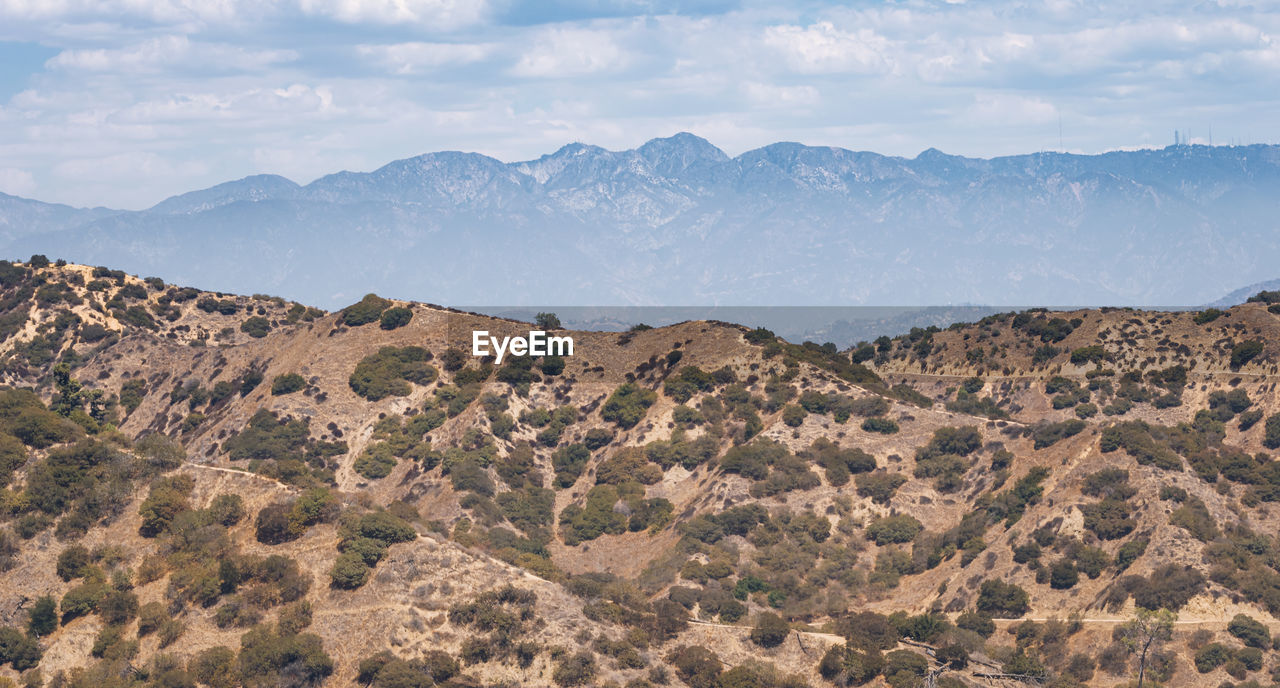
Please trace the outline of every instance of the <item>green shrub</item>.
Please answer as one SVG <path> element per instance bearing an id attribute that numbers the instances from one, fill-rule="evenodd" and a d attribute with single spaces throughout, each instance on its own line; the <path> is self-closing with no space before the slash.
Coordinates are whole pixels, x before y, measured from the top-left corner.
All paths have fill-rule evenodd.
<path id="1" fill-rule="evenodd" d="M 34 638 L 23 634 L 15 628 L 9 627 L 0 627 L 0 665 L 10 663 L 14 670 L 20 672 L 37 667 L 42 657 L 42 651 Z"/>
<path id="2" fill-rule="evenodd" d="M 259 316 L 252 316 L 241 323 L 240 330 L 254 338 L 262 338 L 266 336 L 271 329 L 271 323 L 267 318 Z"/>
<path id="3" fill-rule="evenodd" d="M 1208 643 L 1195 652 L 1194 663 L 1198 672 L 1207 673 L 1225 664 L 1232 659 L 1233 653 L 1229 647 L 1220 643 Z"/>
<path id="4" fill-rule="evenodd" d="M 383 311 L 380 316 L 380 328 L 384 330 L 393 330 L 406 325 L 412 320 L 413 312 L 410 308 L 404 307 L 392 307 Z"/>
<path id="5" fill-rule="evenodd" d="M 378 320 L 383 312 L 392 306 L 392 302 L 369 293 L 360 301 L 342 310 L 339 315 L 338 322 L 348 326 L 361 326 Z"/>
<path id="6" fill-rule="evenodd" d="M 869 417 L 864 420 L 860 427 L 865 431 L 886 434 L 894 434 L 899 432 L 899 426 L 894 420 L 881 417 Z"/>
<path id="7" fill-rule="evenodd" d="M 1229 364 L 1232 370 L 1237 370 L 1255 358 L 1264 351 L 1264 346 L 1262 342 L 1255 340 L 1250 340 L 1234 345 L 1231 351 Z"/>
<path id="8" fill-rule="evenodd" d="M 376 480 L 387 477 L 394 469 L 398 462 L 391 452 L 390 445 L 384 442 L 380 442 L 370 446 L 357 458 L 352 467 L 360 475 L 370 480 Z"/>
<path id="9" fill-rule="evenodd" d="M 1053 564 L 1050 570 L 1050 586 L 1055 589 L 1069 589 L 1075 586 L 1078 581 L 1079 577 L 1077 570 L 1071 561 L 1065 559 L 1061 559 Z"/>
<path id="10" fill-rule="evenodd" d="M 58 627 L 58 612 L 57 603 L 51 595 L 44 595 L 36 600 L 29 612 L 28 632 L 34 637 L 40 637 L 48 635 Z"/>
<path id="11" fill-rule="evenodd" d="M 625 429 L 633 427 L 641 420 L 649 407 L 654 404 L 658 396 L 653 391 L 643 388 L 633 383 L 624 383 L 615 390 L 604 403 L 601 413 L 603 421 L 614 423 L 620 427 Z"/>
<path id="12" fill-rule="evenodd" d="M 91 561 L 88 549 L 80 545 L 70 545 L 59 554 L 56 563 L 56 574 L 64 581 L 69 581 L 84 576 L 86 571 L 89 567 Z"/>
<path id="13" fill-rule="evenodd" d="M 626 532 L 628 523 L 627 517 L 613 509 L 619 499 L 618 492 L 612 485 L 597 485 L 588 492 L 585 506 L 581 507 L 575 504 L 567 505 L 559 517 L 559 523 L 563 527 L 562 536 L 566 545 L 574 546 L 584 541 L 592 540 L 604 534 L 620 534 Z"/>
<path id="14" fill-rule="evenodd" d="M 1113 540 L 1122 538 L 1134 530 L 1137 524 L 1131 517 L 1132 507 L 1128 502 L 1112 497 L 1108 497 L 1096 503 L 1083 505 L 1081 509 L 1084 515 L 1084 527 L 1103 540 Z"/>
<path id="15" fill-rule="evenodd" d="M 434 381 L 438 375 L 437 370 L 426 362 L 431 359 L 431 353 L 422 347 L 408 346 L 403 348 L 383 347 L 376 353 L 365 357 L 357 365 L 349 380 L 350 387 L 359 395 L 371 401 L 377 401 L 392 396 L 407 396 L 412 390 L 409 383 L 428 384 Z"/>
<path id="16" fill-rule="evenodd" d="M 1029 595 L 1018 585 L 993 579 L 988 579 L 982 583 L 976 605 L 978 610 L 996 618 L 1017 618 L 1023 616 L 1029 609 Z"/>
<path id="17" fill-rule="evenodd" d="M 790 631 L 789 625 L 777 614 L 770 612 L 761 612 L 757 617 L 754 625 L 750 633 L 750 638 L 754 644 L 767 648 L 776 647 L 785 641 Z"/>
<path id="18" fill-rule="evenodd" d="M 366 583 L 372 570 L 358 551 L 347 551 L 339 555 L 330 571 L 331 584 L 336 588 L 347 589 L 353 589 L 358 588 Z"/>
<path id="19" fill-rule="evenodd" d="M 589 685 L 597 672 L 594 656 L 590 651 L 585 650 L 564 657 L 557 663 L 552 674 L 552 679 L 555 684 L 566 688 L 577 686 Z"/>
<path id="20" fill-rule="evenodd" d="M 1108 355 L 1105 349 L 1100 345 L 1092 345 L 1084 347 L 1078 348 L 1072 351 L 1070 357 L 1072 364 L 1081 365 L 1088 363 L 1100 363 L 1107 359 Z"/>
<path id="21" fill-rule="evenodd" d="M 71 620 L 97 611 L 98 605 L 108 591 L 108 587 L 102 583 L 86 583 L 69 590 L 63 597 L 60 604 L 63 625 Z"/>
<path id="22" fill-rule="evenodd" d="M 1032 428 L 1033 446 L 1037 450 L 1049 447 L 1064 439 L 1077 435 L 1087 427 L 1084 421 L 1077 419 L 1051 423 L 1041 422 Z"/>
<path id="23" fill-rule="evenodd" d="M 986 614 L 972 611 L 966 611 L 958 616 L 955 623 L 957 627 L 966 630 L 973 632 L 985 638 L 988 638 L 995 633 L 995 626 L 994 622 L 990 616 Z"/>
<path id="24" fill-rule="evenodd" d="M 1267 418 L 1265 426 L 1265 433 L 1263 441 L 1263 445 L 1270 449 L 1280 449 L 1280 413 L 1276 413 Z"/>
<path id="25" fill-rule="evenodd" d="M 923 530 L 923 526 L 919 520 L 907 514 L 897 515 L 879 518 L 871 522 L 866 528 L 867 536 L 878 545 L 911 542 Z"/>
<path id="26" fill-rule="evenodd" d="M 292 393 L 304 390 L 307 384 L 305 379 L 300 375 L 296 373 L 287 373 L 275 377 L 272 382 L 271 389 L 271 395 L 278 396 Z"/>
<path id="27" fill-rule="evenodd" d="M 1244 614 L 1236 614 L 1230 622 L 1227 628 L 1228 632 L 1239 639 L 1247 646 L 1266 650 L 1272 648 L 1272 639 L 1268 629 L 1264 624 Z"/>
<path id="28" fill-rule="evenodd" d="M 869 498 L 874 502 L 880 504 L 888 504 L 898 488 L 907 482 L 907 478 L 899 473 L 883 471 L 878 471 L 870 473 L 862 474 L 855 476 L 855 483 L 857 487 L 857 495 Z"/>
<path id="29" fill-rule="evenodd" d="M 1199 572 L 1188 566 L 1180 566 L 1173 564 L 1165 564 L 1156 569 L 1149 577 L 1138 582 L 1133 590 L 1133 597 L 1136 605 L 1150 610 L 1167 609 L 1177 612 L 1192 598 L 1204 589 L 1205 579 Z"/>

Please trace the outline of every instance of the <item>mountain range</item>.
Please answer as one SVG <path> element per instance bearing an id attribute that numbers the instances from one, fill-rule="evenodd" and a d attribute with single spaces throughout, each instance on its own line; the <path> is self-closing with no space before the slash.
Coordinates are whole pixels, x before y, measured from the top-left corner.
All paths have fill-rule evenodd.
<path id="1" fill-rule="evenodd" d="M 912 159 L 781 142 L 731 157 L 704 139 L 683 132 L 622 152 L 576 143 L 534 160 L 509 163 L 475 153 L 440 152 L 399 160 L 368 173 L 338 172 L 304 185 L 271 174 L 254 176 L 173 197 L 141 212 L 73 208 L 0 195 L 0 245 L 14 258 L 39 253 L 227 291 L 268 292 L 330 308 L 350 303 L 369 289 L 391 296 L 464 306 L 613 305 L 709 306 L 990 305 L 1187 305 L 1209 302 L 1242 284 L 1272 279 L 1280 249 L 1280 146 L 1181 146 L 1090 155 L 1043 153 L 984 159 L 953 156 L 931 149 Z"/>

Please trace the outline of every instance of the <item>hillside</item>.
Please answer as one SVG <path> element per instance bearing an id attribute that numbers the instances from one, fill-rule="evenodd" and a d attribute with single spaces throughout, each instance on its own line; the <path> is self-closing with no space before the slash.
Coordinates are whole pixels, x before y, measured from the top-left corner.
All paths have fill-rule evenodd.
<path id="1" fill-rule="evenodd" d="M 840 351 L 718 321 L 622 332 L 573 332 L 574 355 L 486 361 L 469 356 L 471 333 L 524 334 L 525 323 L 372 296 L 332 314 L 273 297 L 209 293 L 101 268 L 34 260 L 0 269 L 0 636 L 0 679 L 35 685 L 693 686 L 968 685 L 1127 686 L 1139 667 L 1118 631 L 1143 608 L 1175 610 L 1170 640 L 1153 644 L 1143 678 L 1168 686 L 1264 685 L 1280 662 L 1270 634 L 1280 632 L 1280 463 L 1271 454 L 1280 447 L 1280 307 L 1262 300 L 1223 310 L 1169 313 L 1121 309 L 997 314 L 972 324 L 925 329 Z"/>
<path id="2" fill-rule="evenodd" d="M 1000 306 L 1117 304 L 1183 306 L 1207 302 L 1238 286 L 1275 278 L 1280 148 L 1273 146 L 1189 146 L 1083 155 L 1044 152 L 986 159 L 950 155 L 931 149 L 913 158 L 781 142 L 730 157 L 707 141 L 686 132 L 621 152 L 575 143 L 533 160 L 508 162 L 473 153 L 439 151 L 393 161 L 372 171 L 329 173 L 303 186 L 278 176 L 256 175 L 175 196 L 142 211 L 82 211 L 0 197 L 0 248 L 18 257 L 38 252 L 224 290 L 272 290 L 326 309 L 347 305 L 369 291 L 457 305 L 492 306 L 708 305 L 809 306 L 983 304 Z"/>

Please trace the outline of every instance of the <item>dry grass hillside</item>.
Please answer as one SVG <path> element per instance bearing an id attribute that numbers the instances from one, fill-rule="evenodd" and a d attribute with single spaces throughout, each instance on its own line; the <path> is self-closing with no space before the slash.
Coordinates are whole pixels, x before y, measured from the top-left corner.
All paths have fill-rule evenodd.
<path id="1" fill-rule="evenodd" d="M 620 333 L 571 332 L 574 355 L 480 360 L 470 355 L 471 331 L 524 335 L 531 325 L 371 296 L 335 314 L 276 299 L 208 293 L 98 268 L 33 261 L 0 267 L 0 610 L 0 683 L 61 686 L 690 686 L 694 688 L 851 685 L 1130 685 L 1193 686 L 1268 685 L 1280 679 L 1280 512 L 1279 308 L 1262 300 L 1222 312 L 1032 311 L 867 343 L 849 350 L 789 343 L 727 323 L 696 322 Z M 1157 625 L 1144 657 L 1135 619 Z"/>

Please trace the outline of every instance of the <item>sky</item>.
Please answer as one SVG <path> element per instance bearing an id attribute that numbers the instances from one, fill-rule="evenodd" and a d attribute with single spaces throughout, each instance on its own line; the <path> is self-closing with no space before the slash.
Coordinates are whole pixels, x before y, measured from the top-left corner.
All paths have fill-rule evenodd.
<path id="1" fill-rule="evenodd" d="M 764 0 L 173 0 L 0 0 L 0 192 L 81 206 L 141 209 L 175 194 L 258 173 L 281 174 L 302 184 L 337 170 L 368 171 L 393 160 L 438 150 L 475 151 L 506 161 L 532 159 L 575 141 L 621 150 L 684 130 L 700 135 L 733 155 L 780 140 L 913 157 L 928 147 L 981 158 L 1056 149 L 1084 153 L 1169 145 L 1178 129 L 1195 141 L 1223 144 L 1280 142 L 1280 0 L 1203 2 L 906 0 L 899 2 L 772 2 Z"/>

